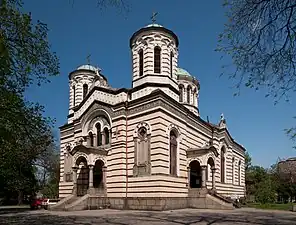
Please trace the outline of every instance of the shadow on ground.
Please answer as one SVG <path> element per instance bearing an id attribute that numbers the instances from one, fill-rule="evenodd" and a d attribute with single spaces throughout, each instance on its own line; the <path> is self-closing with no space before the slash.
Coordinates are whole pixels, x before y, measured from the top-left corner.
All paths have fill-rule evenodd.
<path id="1" fill-rule="evenodd" d="M 0 224 L 10 225 L 23 224 L 46 225 L 97 225 L 112 225 L 110 224 L 119 225 L 149 225 L 168 224 L 191 225 L 201 224 L 206 225 L 230 224 L 228 225 L 243 224 L 268 225 L 275 224 L 277 225 L 296 224 L 296 214 L 290 213 L 258 212 L 236 212 L 238 211 L 230 212 L 207 212 L 190 210 L 190 212 L 175 210 L 177 211 L 165 212 L 132 212 L 126 211 L 126 213 L 118 213 L 106 214 L 102 211 L 90 211 L 86 217 L 83 212 L 77 212 L 77 214 L 68 214 L 60 215 L 44 212 L 36 212 L 12 213 L 0 216 Z"/>
<path id="2" fill-rule="evenodd" d="M 30 211 L 30 207 L 28 206 L 20 206 L 22 207 L 16 206 L 11 206 L 7 207 L 0 207 L 0 215 L 5 214 L 11 214 L 11 213 L 15 214 L 22 213 Z"/>

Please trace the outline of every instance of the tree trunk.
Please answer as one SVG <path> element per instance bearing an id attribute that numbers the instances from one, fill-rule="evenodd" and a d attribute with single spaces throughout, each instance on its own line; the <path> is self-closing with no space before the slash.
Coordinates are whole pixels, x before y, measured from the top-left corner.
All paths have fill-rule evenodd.
<path id="1" fill-rule="evenodd" d="M 22 199 L 23 201 L 22 196 L 22 191 L 19 190 L 18 193 L 18 205 L 21 205 L 22 203 Z"/>

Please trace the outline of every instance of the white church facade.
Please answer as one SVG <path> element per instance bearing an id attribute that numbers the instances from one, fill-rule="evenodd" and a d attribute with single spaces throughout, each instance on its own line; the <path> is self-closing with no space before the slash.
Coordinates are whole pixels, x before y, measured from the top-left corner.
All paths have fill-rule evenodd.
<path id="1" fill-rule="evenodd" d="M 82 65 L 69 74 L 70 94 L 68 121 L 61 128 L 59 197 L 70 204 L 70 199 L 85 207 L 85 199 L 94 198 L 92 205 L 101 204 L 99 199 L 105 199 L 104 202 L 108 201 L 109 207 L 118 208 L 145 209 L 166 209 L 190 207 L 213 207 L 213 203 L 206 204 L 198 202 L 200 198 L 224 204 L 219 196 L 235 199 L 245 196 L 245 149 L 233 139 L 227 129 L 225 120 L 222 115 L 219 124 L 215 125 L 200 118 L 198 102 L 200 86 L 199 81 L 187 71 L 178 67 L 178 38 L 171 30 L 156 24 L 151 24 L 135 32 L 130 39 L 130 45 L 132 57 L 132 88 L 123 88 L 119 89 L 111 87 L 100 69 L 90 65 Z M 189 203 L 193 198 L 197 199 L 195 203 Z"/>

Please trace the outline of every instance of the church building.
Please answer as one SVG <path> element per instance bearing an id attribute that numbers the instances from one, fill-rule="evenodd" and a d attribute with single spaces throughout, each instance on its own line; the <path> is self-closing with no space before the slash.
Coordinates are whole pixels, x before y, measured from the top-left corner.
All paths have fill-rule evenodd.
<path id="1" fill-rule="evenodd" d="M 74 71 L 69 74 L 69 111 L 67 123 L 60 127 L 61 140 L 60 149 L 60 173 L 59 196 L 62 200 L 55 207 L 65 207 L 69 210 L 105 207 L 118 208 L 163 210 L 168 209 L 192 207 L 197 208 L 228 208 L 233 206 L 225 199 L 237 199 L 245 196 L 245 148 L 232 138 L 226 126 L 226 121 L 222 114 L 219 124 L 212 124 L 200 117 L 198 104 L 199 98 L 200 84 L 197 78 L 178 65 L 178 54 L 179 41 L 177 35 L 172 31 L 160 25 L 153 23 L 138 30 L 130 37 L 130 49 L 132 57 L 132 88 L 114 88 L 109 85 L 107 77 L 100 68 L 88 64 L 77 67 Z"/>

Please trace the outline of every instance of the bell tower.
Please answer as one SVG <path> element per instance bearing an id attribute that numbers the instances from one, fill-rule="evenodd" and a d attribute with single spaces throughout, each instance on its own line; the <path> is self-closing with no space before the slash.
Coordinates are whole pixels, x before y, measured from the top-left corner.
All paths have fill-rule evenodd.
<path id="1" fill-rule="evenodd" d="M 145 87 L 141 95 L 134 95 L 133 98 L 141 97 L 156 89 L 161 89 L 169 95 L 178 100 L 178 93 L 177 74 L 178 48 L 179 42 L 177 36 L 170 30 L 160 25 L 155 23 L 155 18 L 157 14 L 153 14 L 152 19 L 152 23 L 135 32 L 130 39 L 130 45 L 132 56 L 132 69 L 133 77 L 132 86 L 133 88 L 137 87 L 141 89 Z"/>

